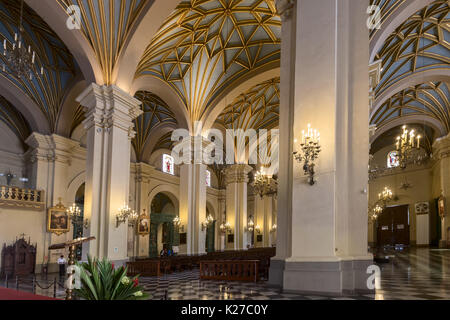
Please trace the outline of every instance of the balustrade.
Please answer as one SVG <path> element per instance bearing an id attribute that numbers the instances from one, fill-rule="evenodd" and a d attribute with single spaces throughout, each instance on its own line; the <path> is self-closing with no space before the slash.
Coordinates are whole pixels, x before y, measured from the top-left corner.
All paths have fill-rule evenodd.
<path id="1" fill-rule="evenodd" d="M 24 209 L 37 210 L 44 210 L 45 206 L 44 198 L 45 192 L 40 190 L 29 189 L 7 186 L 0 186 L 0 207 L 15 207 Z"/>

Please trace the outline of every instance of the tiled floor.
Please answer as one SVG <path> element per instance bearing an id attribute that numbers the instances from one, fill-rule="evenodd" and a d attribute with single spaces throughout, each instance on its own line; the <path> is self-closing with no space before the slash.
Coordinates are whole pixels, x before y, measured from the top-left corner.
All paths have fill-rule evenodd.
<path id="1" fill-rule="evenodd" d="M 268 287 L 265 283 L 250 283 L 207 281 L 200 281 L 197 270 L 173 274 L 158 278 L 154 277 L 143 278 L 139 279 L 146 291 L 151 295 L 151 299 L 159 300 L 163 299 L 176 300 L 290 300 L 323 300 L 327 299 L 338 300 L 423 300 L 450 300 L 450 250 L 416 249 L 401 251 L 390 251 L 385 253 L 391 257 L 389 263 L 378 264 L 381 268 L 381 288 L 373 295 L 366 295 L 346 297 L 331 297 L 289 294 L 281 293 L 280 290 Z M 53 286 L 46 290 L 38 289 L 36 293 L 42 295 L 53 296 Z M 49 286 L 55 277 L 49 275 L 48 280 L 38 279 L 40 286 Z M 64 298 L 64 290 L 58 285 L 56 297 Z M 31 284 L 21 284 L 20 290 L 31 291 Z M 9 288 L 15 288 L 15 283 L 11 280 Z M 4 286 L 4 282 L 0 281 L 0 285 Z"/>

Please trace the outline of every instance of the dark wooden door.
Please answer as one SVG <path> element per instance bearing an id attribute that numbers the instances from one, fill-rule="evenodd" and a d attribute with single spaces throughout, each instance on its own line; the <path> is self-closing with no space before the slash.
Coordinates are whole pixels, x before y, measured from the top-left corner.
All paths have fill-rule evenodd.
<path id="1" fill-rule="evenodd" d="M 410 236 L 409 213 L 409 206 L 402 206 L 392 207 L 386 208 L 380 216 L 378 220 L 377 236 L 378 240 L 378 246 L 384 246 L 389 245 L 393 246 L 398 245 L 410 245 Z"/>

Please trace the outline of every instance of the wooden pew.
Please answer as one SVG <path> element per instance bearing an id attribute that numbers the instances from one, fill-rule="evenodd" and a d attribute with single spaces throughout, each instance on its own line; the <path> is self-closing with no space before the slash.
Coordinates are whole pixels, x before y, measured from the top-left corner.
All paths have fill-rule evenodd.
<path id="1" fill-rule="evenodd" d="M 127 262 L 127 274 L 130 276 L 134 276 L 139 275 L 147 277 L 154 276 L 160 276 L 160 262 L 158 261 L 136 261 L 134 262 Z"/>
<path id="2" fill-rule="evenodd" d="M 260 278 L 259 275 L 259 260 L 222 260 L 220 261 L 200 261 L 200 279 L 207 280 L 237 281 L 248 282 L 258 282 Z"/>

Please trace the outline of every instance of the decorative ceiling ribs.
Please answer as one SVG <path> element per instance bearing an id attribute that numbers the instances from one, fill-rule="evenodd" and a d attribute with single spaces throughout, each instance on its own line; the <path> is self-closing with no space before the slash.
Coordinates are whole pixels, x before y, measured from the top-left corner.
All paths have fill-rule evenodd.
<path id="1" fill-rule="evenodd" d="M 449 85 L 443 82 L 430 82 L 408 88 L 398 93 L 386 101 L 377 111 L 373 116 L 371 120 L 371 124 L 375 124 L 378 128 L 381 128 L 397 118 L 406 116 L 421 115 L 435 119 L 440 122 L 448 134 L 450 131 L 450 90 Z"/>
<path id="2" fill-rule="evenodd" d="M 377 55 L 376 59 L 382 59 L 382 69 L 381 80 L 376 90 L 377 97 L 385 90 L 400 80 L 417 73 L 430 69 L 448 69 L 450 66 L 450 6 L 447 0 L 437 0 L 412 16 L 400 26 L 389 36 L 381 50 Z"/>
<path id="3" fill-rule="evenodd" d="M 32 80 L 26 79 L 19 79 L 14 76 L 9 69 L 6 62 L 6 71 L 0 70 L 1 75 L 11 82 L 25 94 L 29 96 L 39 107 L 47 119 L 51 130 L 55 132 L 57 119 L 64 96 L 75 76 L 77 68 L 72 55 L 63 43 L 44 21 L 32 9 L 25 5 L 24 8 L 24 20 L 23 25 L 25 30 L 23 34 L 24 40 L 26 46 L 30 45 L 32 49 L 36 51 L 36 60 L 38 64 L 44 66 L 44 75 L 36 74 Z M 6 37 L 7 41 L 7 46 L 11 46 L 14 41 L 14 34 L 18 32 L 18 24 L 20 13 L 20 2 L 13 0 L 2 0 L 0 3 L 0 31 L 1 43 Z M 0 61 L 4 61 L 4 57 L 1 53 Z"/>
<path id="4" fill-rule="evenodd" d="M 28 138 L 31 133 L 31 130 L 29 125 L 21 113 L 17 111 L 17 109 L 2 96 L 0 96 L 0 121 L 5 123 L 23 143 Z"/>
<path id="5" fill-rule="evenodd" d="M 92 0 L 57 0 L 64 9 L 66 11 L 69 6 L 76 5 L 80 8 L 81 14 L 81 31 L 90 44 L 103 71 L 103 78 L 106 84 L 111 84 L 113 80 L 112 75 L 118 59 L 123 48 L 132 30 L 133 25 L 142 12 L 144 8 L 149 0 L 110 0 L 106 1 Z"/>
<path id="6" fill-rule="evenodd" d="M 409 0 L 371 0 L 369 5 L 375 5 L 379 7 L 381 11 L 381 25 L 404 3 Z M 377 32 L 381 29 L 376 29 L 376 28 L 371 31 L 370 38 L 372 39 L 376 32 Z"/>
<path id="7" fill-rule="evenodd" d="M 222 93 L 225 87 L 234 85 L 242 78 L 252 72 L 279 63 L 280 55 L 280 43 L 281 21 L 277 15 L 274 0 L 217 0 L 185 1 L 180 4 L 172 15 L 167 19 L 146 50 L 136 73 L 136 77 L 148 75 L 160 78 L 168 83 L 182 99 L 188 112 L 191 122 L 200 120 L 213 100 Z"/>
<path id="8" fill-rule="evenodd" d="M 141 108 L 145 112 L 135 120 L 134 119 L 136 135 L 132 142 L 133 146 L 135 149 L 138 160 L 141 160 L 143 150 L 145 145 L 151 134 L 153 129 L 157 127 L 161 124 L 171 124 L 178 125 L 174 115 L 166 103 L 156 95 L 149 92 L 140 91 L 136 93 L 135 97 L 142 102 Z"/>

